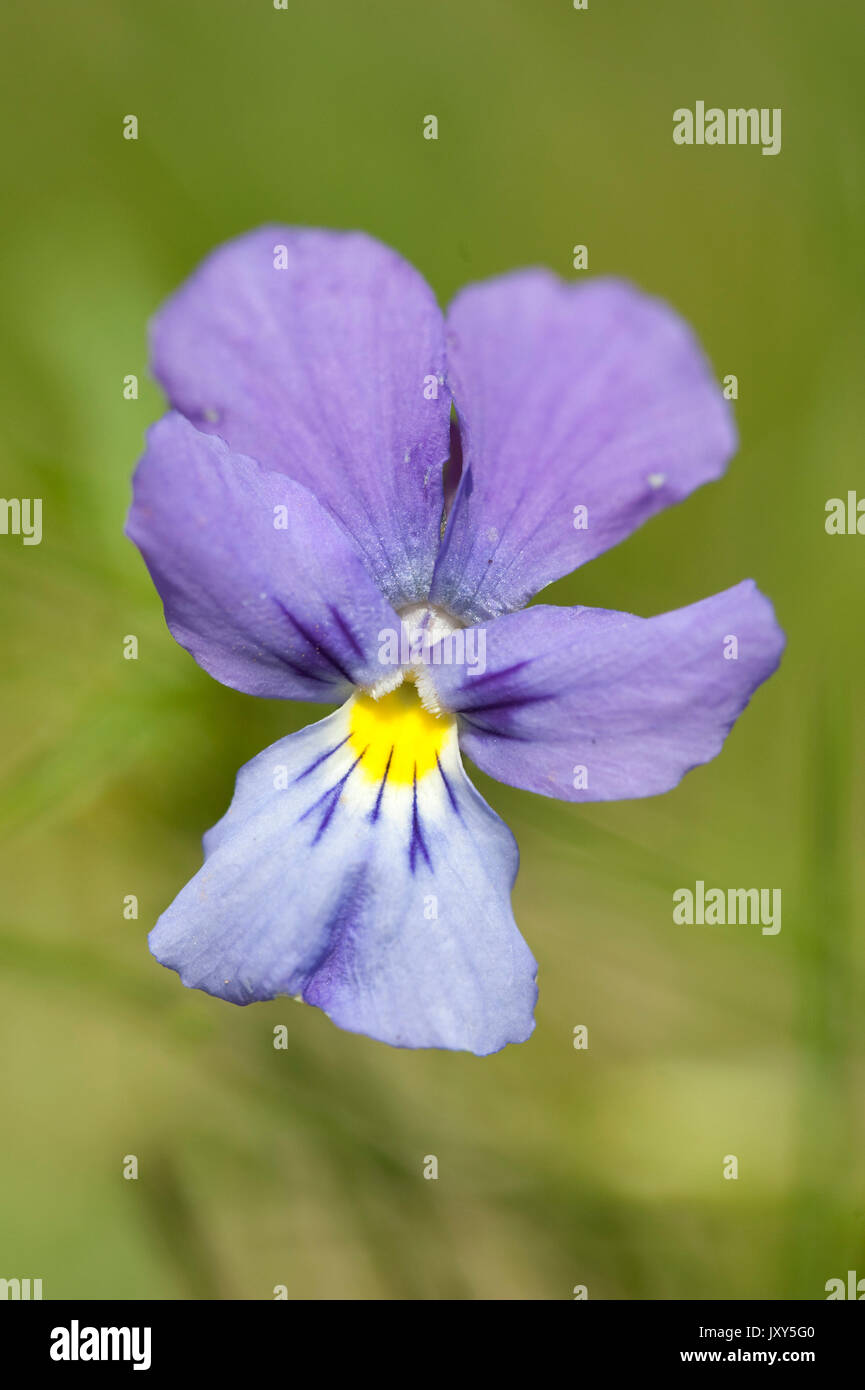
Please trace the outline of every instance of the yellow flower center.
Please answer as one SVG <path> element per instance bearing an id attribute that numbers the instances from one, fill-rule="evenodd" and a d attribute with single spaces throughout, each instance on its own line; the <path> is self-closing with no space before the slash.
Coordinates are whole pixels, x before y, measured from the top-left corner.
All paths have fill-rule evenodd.
<path id="1" fill-rule="evenodd" d="M 414 683 L 408 679 L 394 691 L 377 700 L 360 691 L 354 698 L 349 717 L 349 744 L 358 757 L 362 757 L 360 768 L 370 780 L 379 782 L 387 775 L 388 782 L 410 784 L 436 768 L 437 760 L 456 722 L 452 716 L 431 714 L 421 703 Z"/>

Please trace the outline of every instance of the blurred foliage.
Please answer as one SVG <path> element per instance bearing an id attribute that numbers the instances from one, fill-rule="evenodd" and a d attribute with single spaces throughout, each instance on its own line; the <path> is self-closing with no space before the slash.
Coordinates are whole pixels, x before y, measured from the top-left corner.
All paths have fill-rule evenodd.
<path id="1" fill-rule="evenodd" d="M 0 536 L 0 610 L 3 627 L 0 970 L 3 1141 L 0 1147 L 0 1276 L 43 1277 L 45 1297 L 271 1297 L 274 1284 L 309 1298 L 567 1298 L 583 1282 L 593 1298 L 822 1297 L 826 1279 L 864 1266 L 862 858 L 853 851 L 862 814 L 863 540 L 825 535 L 824 502 L 863 480 L 863 9 L 837 0 L 623 3 L 574 12 L 569 0 L 441 0 L 436 4 L 332 0 L 275 11 L 269 0 L 85 0 L 3 10 L 0 393 L 2 494 L 45 498 L 42 546 Z M 476 780 L 522 844 L 516 915 L 541 965 L 537 1031 L 530 1042 L 492 1058 L 400 1052 L 337 1030 L 318 1012 L 285 1000 L 244 1010 L 186 991 L 146 953 L 145 931 L 200 862 L 200 833 L 223 813 L 240 763 L 321 711 L 245 698 L 213 683 L 170 639 L 143 565 L 122 534 L 131 470 L 162 399 L 146 377 L 146 321 L 158 304 L 215 243 L 266 220 L 367 229 L 413 260 L 445 301 L 464 282 L 534 262 L 571 274 L 571 246 L 587 243 L 591 270 L 623 274 L 673 302 L 696 327 L 719 373 L 738 374 L 741 449 L 728 475 L 544 596 L 650 614 L 683 605 L 752 575 L 773 598 L 790 642 L 781 673 L 760 691 L 719 758 L 660 800 L 567 807 Z M 783 888 L 783 931 L 673 927 L 671 893 L 696 881 Z M 725 106 L 783 107 L 783 149 L 674 147 L 671 112 L 700 98 Z M 122 377 L 140 374 L 140 400 L 122 400 Z M 139 635 L 140 660 L 120 659 L 124 634 Z M 421 139 L 423 115 L 439 115 L 439 141 Z M 140 117 L 138 143 L 120 138 L 126 113 Z M 139 1155 L 139 1181 L 122 1181 L 124 1154 Z M 739 1155 L 739 1181 L 721 1179 L 724 1154 Z M 439 1156 L 439 1181 L 421 1179 L 424 1154 Z M 137 923 L 120 915 L 126 893 L 141 898 Z M 576 1023 L 589 1026 L 589 1051 L 570 1045 Z M 290 1046 L 275 1052 L 271 1030 L 284 1022 Z"/>

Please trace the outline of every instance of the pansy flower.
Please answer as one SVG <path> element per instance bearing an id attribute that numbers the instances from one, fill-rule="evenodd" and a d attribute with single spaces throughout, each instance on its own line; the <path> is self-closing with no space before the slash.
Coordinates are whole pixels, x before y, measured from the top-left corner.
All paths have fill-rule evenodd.
<path id="1" fill-rule="evenodd" d="M 668 791 L 691 768 L 714 757 L 754 690 L 777 666 L 784 643 L 770 604 L 751 581 L 650 619 L 602 609 L 527 604 L 541 589 L 623 539 L 648 518 L 722 472 L 737 443 L 729 407 L 688 327 L 666 305 L 617 280 L 567 284 L 545 270 L 526 270 L 467 287 L 443 316 L 425 280 L 393 251 L 363 234 L 269 227 L 217 249 L 163 308 L 152 325 L 152 365 L 173 409 L 151 429 L 135 479 L 128 533 L 144 555 L 174 637 L 216 680 L 252 695 L 335 704 L 336 712 L 267 748 L 240 771 L 230 808 L 204 838 L 205 864 L 159 919 L 149 938 L 153 954 L 188 985 L 241 1005 L 288 994 L 321 1008 L 338 1025 L 397 1046 L 460 1049 L 483 1055 L 528 1038 L 533 1028 L 537 968 L 509 906 L 519 858 L 513 836 L 469 782 L 461 754 L 503 783 L 569 802 L 643 797 Z"/>

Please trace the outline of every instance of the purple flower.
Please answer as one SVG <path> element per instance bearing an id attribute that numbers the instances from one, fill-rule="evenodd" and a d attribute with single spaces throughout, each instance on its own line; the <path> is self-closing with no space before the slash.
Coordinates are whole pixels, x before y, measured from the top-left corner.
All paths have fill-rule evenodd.
<path id="1" fill-rule="evenodd" d="M 241 770 L 230 809 L 204 839 L 205 862 L 149 935 L 152 952 L 190 985 L 241 1005 L 287 993 L 321 1007 L 336 1024 L 398 1046 L 462 1049 L 485 1055 L 531 1035 L 537 965 L 517 929 L 509 903 L 519 857 L 512 835 L 467 780 L 460 753 L 507 784 L 570 801 L 619 799 L 665 793 L 692 767 L 713 758 L 754 690 L 777 666 L 784 642 L 770 606 L 751 580 L 685 608 L 650 619 L 605 610 L 524 605 L 543 587 L 623 539 L 652 515 L 721 473 L 737 442 L 729 408 L 687 326 L 665 305 L 611 279 L 568 285 L 542 269 L 520 272 L 464 289 L 443 318 L 429 287 L 400 256 L 365 235 L 271 227 L 218 249 L 157 315 L 152 338 L 154 369 L 174 408 L 151 429 L 136 475 L 128 532 L 143 553 L 176 640 L 218 681 L 253 695 L 335 703 L 337 712 L 271 746 Z M 453 498 L 444 483 L 462 463 Z"/>

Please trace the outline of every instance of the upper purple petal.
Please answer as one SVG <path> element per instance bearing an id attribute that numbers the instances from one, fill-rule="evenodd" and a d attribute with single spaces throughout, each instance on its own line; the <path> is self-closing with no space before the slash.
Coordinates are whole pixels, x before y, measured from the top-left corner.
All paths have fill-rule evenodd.
<path id="1" fill-rule="evenodd" d="M 505 783 L 564 800 L 583 801 L 627 799 L 663 793 L 675 786 L 689 769 L 718 755 L 727 733 L 757 687 L 777 668 L 785 641 L 769 602 L 750 580 L 693 605 L 649 619 L 612 611 L 539 605 L 495 620 L 486 631 L 485 669 L 431 664 L 428 673 L 443 707 L 460 712 L 460 747 L 483 771 Z"/>
<path id="2" fill-rule="evenodd" d="M 605 279 L 568 285 L 549 272 L 531 269 L 469 287 L 457 296 L 447 315 L 447 375 L 461 423 L 464 470 L 435 572 L 431 598 L 473 622 L 521 607 L 540 589 L 620 541 L 652 515 L 721 473 L 737 444 L 731 412 L 689 328 L 669 307 L 622 282 Z"/>
<path id="3" fill-rule="evenodd" d="M 224 684 L 255 695 L 329 702 L 345 699 L 354 684 L 369 685 L 380 679 L 379 632 L 398 627 L 398 619 L 369 576 L 351 541 L 306 487 L 231 450 L 220 437 L 200 432 L 182 416 L 171 412 L 149 431 L 146 451 L 136 471 L 127 534 L 139 546 L 163 601 L 169 630 L 206 670 Z"/>
<path id="4" fill-rule="evenodd" d="M 444 381 L 442 316 L 431 290 L 421 276 L 396 253 L 364 234 L 271 226 L 241 237 L 215 251 L 161 310 L 152 327 L 153 368 L 174 406 L 204 429 L 218 432 L 232 448 L 308 486 L 351 534 L 380 590 L 396 605 L 426 597 L 438 547 L 442 509 L 442 466 L 448 455 L 450 397 Z"/>

